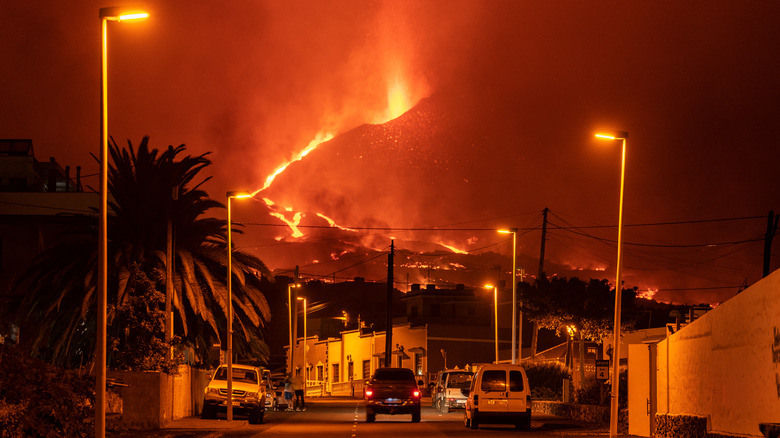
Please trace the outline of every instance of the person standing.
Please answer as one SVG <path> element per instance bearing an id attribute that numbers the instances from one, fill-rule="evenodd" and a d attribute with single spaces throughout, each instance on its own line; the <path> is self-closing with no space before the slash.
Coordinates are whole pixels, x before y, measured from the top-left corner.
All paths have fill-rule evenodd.
<path id="1" fill-rule="evenodd" d="M 284 387 L 284 398 L 287 404 L 286 411 L 293 411 L 293 385 L 289 375 L 285 380 Z"/>
<path id="2" fill-rule="evenodd" d="M 304 411 L 306 410 L 305 406 L 304 393 L 305 386 L 302 374 L 299 374 L 293 377 L 292 384 L 295 396 L 295 401 L 294 403 L 296 411 Z"/>

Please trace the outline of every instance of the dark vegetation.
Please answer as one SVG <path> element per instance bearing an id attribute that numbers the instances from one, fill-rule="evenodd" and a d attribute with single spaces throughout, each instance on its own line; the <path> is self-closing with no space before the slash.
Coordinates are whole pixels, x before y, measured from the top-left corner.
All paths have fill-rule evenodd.
<path id="1" fill-rule="evenodd" d="M 17 351 L 9 349 L 0 352 L 0 438 L 41 437 L 87 437 L 94 435 L 94 378 L 87 375 L 81 376 L 76 372 L 61 369 Z"/>

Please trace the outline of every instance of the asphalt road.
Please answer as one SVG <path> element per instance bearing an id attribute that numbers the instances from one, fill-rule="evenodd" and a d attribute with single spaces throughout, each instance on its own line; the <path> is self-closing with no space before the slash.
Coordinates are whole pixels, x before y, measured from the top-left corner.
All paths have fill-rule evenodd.
<path id="1" fill-rule="evenodd" d="M 173 437 L 177 438 L 198 437 L 229 437 L 233 438 L 258 437 L 374 438 L 379 437 L 429 438 L 436 437 L 486 437 L 523 435 L 529 437 L 571 437 L 608 436 L 607 430 L 592 427 L 563 418 L 540 414 L 533 414 L 531 431 L 519 431 L 512 427 L 500 425 L 486 425 L 477 430 L 471 430 L 464 427 L 462 409 L 443 414 L 434 409 L 424 400 L 421 423 L 411 423 L 411 415 L 377 415 L 375 423 L 365 423 L 365 409 L 361 400 L 348 398 L 309 398 L 307 402 L 307 410 L 299 412 L 266 412 L 264 424 L 251 426 L 244 417 L 237 417 L 229 424 L 221 413 L 217 420 L 202 420 L 196 416 L 175 420 L 162 430 L 130 431 L 107 431 L 107 436 L 113 438 L 142 437 Z"/>

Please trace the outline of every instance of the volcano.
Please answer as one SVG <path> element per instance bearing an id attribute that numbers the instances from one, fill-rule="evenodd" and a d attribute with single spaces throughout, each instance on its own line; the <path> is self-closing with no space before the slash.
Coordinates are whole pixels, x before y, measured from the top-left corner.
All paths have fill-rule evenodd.
<path id="1" fill-rule="evenodd" d="M 278 272 L 288 272 L 298 264 L 302 273 L 336 280 L 360 277 L 376 281 L 386 281 L 387 257 L 380 257 L 394 239 L 396 250 L 396 281 L 402 283 L 464 284 L 475 287 L 508 278 L 511 271 L 511 239 L 496 233 L 496 229 L 509 226 L 516 228 L 518 219 L 507 212 L 522 209 L 501 194 L 521 190 L 524 180 L 529 191 L 538 169 L 521 170 L 493 150 L 502 146 L 495 126 L 479 125 L 468 119 L 475 110 L 457 111 L 461 104 L 438 95 L 424 99 L 404 114 L 383 124 L 362 125 L 321 144 L 302 160 L 292 163 L 261 196 L 289 221 L 296 220 L 303 233 L 295 238 L 286 227 L 273 228 L 274 240 L 259 244 L 261 258 Z M 537 272 L 540 231 L 522 231 L 528 244 L 519 246 L 518 267 L 526 265 L 530 280 Z M 547 262 L 544 268 L 548 274 L 595 278 L 604 273 Z"/>

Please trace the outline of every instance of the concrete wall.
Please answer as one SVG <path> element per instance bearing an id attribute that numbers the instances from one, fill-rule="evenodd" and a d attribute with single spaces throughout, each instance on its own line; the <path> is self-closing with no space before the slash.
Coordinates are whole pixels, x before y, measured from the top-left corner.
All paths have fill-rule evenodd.
<path id="1" fill-rule="evenodd" d="M 762 422 L 780 422 L 780 269 L 768 276 L 690 324 L 657 345 L 657 413 L 696 415 L 708 418 L 708 429 L 712 432 L 762 436 L 757 425 Z"/>
<path id="2" fill-rule="evenodd" d="M 199 413 L 199 407 L 198 398 L 202 404 L 203 387 L 201 380 L 201 373 L 185 365 L 180 365 L 177 375 L 169 375 L 159 372 L 119 371 L 107 371 L 107 377 L 123 382 L 124 386 L 117 387 L 116 391 L 122 399 L 122 412 L 118 421 L 119 425 L 132 429 L 149 429 L 160 428 L 170 421 Z M 196 390 L 201 386 L 199 394 Z"/>

